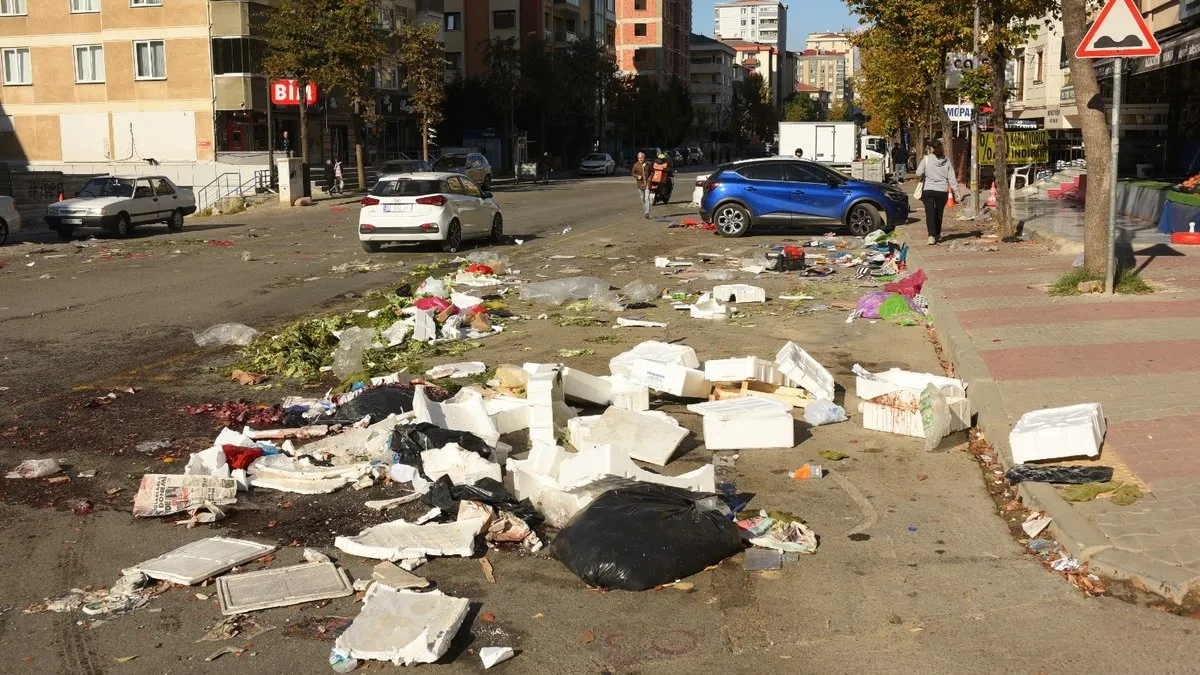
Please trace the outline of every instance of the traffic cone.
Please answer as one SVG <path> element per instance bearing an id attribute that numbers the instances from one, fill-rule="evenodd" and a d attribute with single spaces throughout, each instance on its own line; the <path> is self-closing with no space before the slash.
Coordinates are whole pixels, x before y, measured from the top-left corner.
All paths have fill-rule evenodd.
<path id="1" fill-rule="evenodd" d="M 989 207 L 995 207 L 997 203 L 997 199 L 996 184 L 994 180 L 989 192 L 989 196 L 986 205 Z"/>
<path id="2" fill-rule="evenodd" d="M 64 196 L 64 194 L 61 190 L 58 195 L 58 201 L 60 202 L 65 201 Z"/>
<path id="3" fill-rule="evenodd" d="M 946 205 L 946 208 L 952 208 L 956 206 L 955 202 L 954 193 L 951 191 L 948 192 L 948 197 Z"/>

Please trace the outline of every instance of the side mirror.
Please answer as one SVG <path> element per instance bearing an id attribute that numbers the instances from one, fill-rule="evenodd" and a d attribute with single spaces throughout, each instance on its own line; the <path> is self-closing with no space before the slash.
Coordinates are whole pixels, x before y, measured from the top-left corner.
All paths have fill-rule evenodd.
<path id="1" fill-rule="evenodd" d="M 841 186 L 841 181 L 834 178 L 829 178 L 828 183 L 829 187 L 834 188 Z"/>
<path id="2" fill-rule="evenodd" d="M 490 199 L 493 197 L 493 193 L 489 191 L 483 191 L 481 194 L 481 198 L 484 199 Z"/>

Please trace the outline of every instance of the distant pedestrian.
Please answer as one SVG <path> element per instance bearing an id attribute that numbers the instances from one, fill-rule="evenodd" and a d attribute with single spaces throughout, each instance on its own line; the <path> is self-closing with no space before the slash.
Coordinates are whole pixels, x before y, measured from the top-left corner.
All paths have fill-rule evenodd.
<path id="1" fill-rule="evenodd" d="M 644 218 L 649 220 L 652 198 L 650 182 L 652 167 L 648 161 L 644 152 L 638 152 L 637 159 L 632 168 L 631 174 L 635 179 L 641 202 Z"/>
<path id="2" fill-rule="evenodd" d="M 551 170 L 551 157 L 548 152 L 544 152 L 542 156 L 539 160 L 538 167 L 539 177 L 543 184 L 548 184 Z"/>
<path id="3" fill-rule="evenodd" d="M 338 194 L 342 194 L 344 190 L 343 164 L 341 158 L 336 158 L 334 165 L 334 184 Z"/>
<path id="4" fill-rule="evenodd" d="M 897 183 L 903 183 L 906 177 L 908 154 L 907 150 L 898 142 L 891 148 L 891 156 L 893 163 L 893 170 Z"/>
<path id="5" fill-rule="evenodd" d="M 927 144 L 928 152 L 917 167 L 916 174 L 922 182 L 921 200 L 924 206 L 928 237 L 928 244 L 935 245 L 940 241 L 943 217 L 949 194 L 958 190 L 958 186 L 953 166 L 950 161 L 946 158 L 942 142 L 935 140 Z"/>
<path id="6" fill-rule="evenodd" d="M 794 153 L 795 157 L 799 159 L 803 159 L 803 156 L 804 152 L 802 148 L 796 148 Z"/>

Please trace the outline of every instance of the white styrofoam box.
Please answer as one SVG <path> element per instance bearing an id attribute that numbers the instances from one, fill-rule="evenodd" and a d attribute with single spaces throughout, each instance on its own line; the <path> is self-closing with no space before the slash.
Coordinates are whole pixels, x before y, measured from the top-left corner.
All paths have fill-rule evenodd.
<path id="1" fill-rule="evenodd" d="M 413 411 L 420 421 L 432 423 L 442 428 L 473 433 L 478 436 L 490 446 L 495 447 L 500 435 L 484 404 L 482 395 L 474 389 L 463 388 L 453 397 L 441 403 L 435 403 L 429 400 L 422 385 L 415 387 Z"/>
<path id="2" fill-rule="evenodd" d="M 715 382 L 728 382 L 755 381 L 778 385 L 783 383 L 783 377 L 779 372 L 774 363 L 754 356 L 720 359 L 704 361 L 704 372 L 707 380 Z"/>
<path id="3" fill-rule="evenodd" d="M 530 421 L 530 406 L 526 399 L 507 396 L 496 396 L 484 399 L 484 405 L 488 415 L 496 426 L 498 433 L 506 434 L 528 428 Z"/>
<path id="4" fill-rule="evenodd" d="M 639 359 L 646 359 L 662 363 L 676 364 L 690 368 L 700 368 L 700 363 L 694 349 L 685 345 L 678 345 L 655 341 L 646 341 L 637 345 L 632 349 L 617 355 L 610 360 L 610 372 L 614 375 L 622 375 L 628 377 L 633 363 Z"/>
<path id="5" fill-rule="evenodd" d="M 578 450 L 585 450 L 594 447 L 599 443 L 593 443 L 591 433 L 591 429 L 594 424 L 599 421 L 601 415 L 593 415 L 591 416 L 580 416 L 569 420 L 567 424 L 568 432 L 568 439 L 571 445 Z"/>
<path id="6" fill-rule="evenodd" d="M 804 350 L 794 343 L 789 341 L 780 350 L 776 356 L 776 365 L 780 372 L 796 386 L 807 390 L 817 398 L 823 398 L 830 401 L 834 401 L 835 386 L 832 374 Z"/>
<path id="7" fill-rule="evenodd" d="M 645 359 L 639 359 L 631 366 L 629 378 L 632 383 L 662 392 L 685 398 L 706 398 L 711 390 L 711 386 L 706 379 L 703 371 L 675 364 L 662 363 Z"/>
<path id="8" fill-rule="evenodd" d="M 1064 407 L 1038 410 L 1025 413 L 1010 432 L 1010 447 L 1014 463 L 1084 456 L 1097 457 L 1106 431 L 1106 422 L 1099 402 Z"/>
<path id="9" fill-rule="evenodd" d="M 636 412 L 649 410 L 649 389 L 644 386 L 635 384 L 626 377 L 619 375 L 612 375 L 607 378 L 611 383 L 612 390 L 611 397 L 612 406 Z"/>
<path id="10" fill-rule="evenodd" d="M 565 449 L 559 446 L 536 444 L 531 450 L 527 459 L 530 470 L 553 478 L 557 478 L 560 466 L 567 455 Z"/>
<path id="11" fill-rule="evenodd" d="M 765 398 L 747 396 L 736 398 L 688 405 L 689 410 L 701 415 L 705 447 L 711 450 L 772 448 L 790 448 L 795 445 L 794 438 L 795 421 L 790 406 Z"/>
<path id="12" fill-rule="evenodd" d="M 863 400 L 870 400 L 885 395 L 905 390 L 919 394 L 927 384 L 932 384 L 949 397 L 966 397 L 966 385 L 962 380 L 926 373 L 921 373 L 894 368 L 880 373 L 870 373 L 856 363 L 853 369 L 856 375 L 856 395 Z"/>
<path id="13" fill-rule="evenodd" d="M 559 484 L 567 489 L 588 484 L 605 476 L 616 476 L 635 480 L 679 487 L 695 491 L 710 492 L 715 491 L 715 471 L 713 465 L 709 464 L 678 476 L 666 476 L 641 469 L 626 455 L 608 445 L 602 445 L 590 450 L 567 455 L 560 466 Z"/>
<path id="14" fill-rule="evenodd" d="M 611 407 L 589 428 L 589 435 L 593 442 L 602 442 L 632 458 L 662 466 L 669 461 L 689 432 L 672 419 Z"/>
<path id="15" fill-rule="evenodd" d="M 714 299 L 723 302 L 743 303 L 756 302 L 766 302 L 766 294 L 763 288 L 747 284 L 728 284 L 715 286 L 712 292 Z"/>
<path id="16" fill-rule="evenodd" d="M 690 316 L 697 319 L 701 319 L 723 321 L 728 317 L 729 311 L 728 307 L 715 300 L 709 293 L 705 292 L 700 295 L 695 304 L 688 306 Z"/>
<path id="17" fill-rule="evenodd" d="M 918 406 L 920 394 L 918 391 L 914 404 L 903 407 L 896 407 L 867 401 L 860 404 L 864 429 L 880 431 L 919 438 L 925 438 L 922 417 Z M 946 397 L 951 415 L 950 434 L 970 427 L 971 411 L 969 399 L 962 397 Z"/>
<path id="18" fill-rule="evenodd" d="M 564 395 L 569 398 L 599 405 L 609 405 L 612 395 L 612 383 L 604 379 L 570 367 L 562 367 L 562 382 Z"/>

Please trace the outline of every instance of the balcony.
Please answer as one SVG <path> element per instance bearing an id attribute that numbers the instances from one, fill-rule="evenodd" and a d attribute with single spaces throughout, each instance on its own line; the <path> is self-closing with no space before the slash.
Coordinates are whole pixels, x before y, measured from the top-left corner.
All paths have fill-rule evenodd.
<path id="1" fill-rule="evenodd" d="M 555 30 L 553 36 L 553 41 L 556 43 L 563 43 L 568 44 L 577 42 L 579 38 L 578 33 L 565 30 Z"/>
<path id="2" fill-rule="evenodd" d="M 578 16 L 581 12 L 581 5 L 580 0 L 554 0 L 554 10 L 556 15 L 561 16 Z"/>

